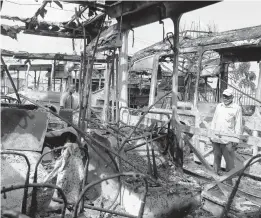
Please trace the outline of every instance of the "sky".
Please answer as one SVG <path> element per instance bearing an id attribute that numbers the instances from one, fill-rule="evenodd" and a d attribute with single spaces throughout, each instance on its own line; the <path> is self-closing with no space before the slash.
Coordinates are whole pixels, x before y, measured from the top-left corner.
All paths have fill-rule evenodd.
<path id="1" fill-rule="evenodd" d="M 200 22 L 200 27 L 204 29 L 209 24 L 215 24 L 219 31 L 224 31 L 252 26 L 261 25 L 261 15 L 260 11 L 261 7 L 261 1 L 231 1 L 226 0 L 185 14 L 184 13 L 181 19 L 180 27 L 183 29 L 190 29 L 191 25 L 198 25 Z M 72 54 L 72 43 L 71 39 L 37 36 L 25 34 L 18 34 L 18 40 L 11 39 L 10 37 L 1 35 L 0 42 L 2 48 L 15 51 L 40 52 L 45 52 L 56 53 L 56 52 Z M 134 29 L 134 46 L 133 43 L 133 34 L 130 30 L 129 37 L 129 54 L 131 55 L 141 49 L 142 49 L 163 39 L 162 32 L 163 32 L 162 25 L 157 22 L 151 24 Z M 41 0 L 4 0 L 4 2 L 1 13 L 4 15 L 17 16 L 26 18 L 28 17 L 32 17 L 41 4 Z M 59 22 L 64 21 L 68 21 L 74 13 L 74 5 L 65 3 L 63 12 L 58 6 L 53 3 L 51 7 L 47 7 L 46 21 L 54 21 Z M 173 22 L 169 19 L 164 19 L 165 33 L 174 31 Z M 82 46 L 82 40 L 78 40 L 76 44 L 76 50 L 79 55 Z M 5 20 L 0 21 L 6 24 L 15 25 L 20 23 L 16 22 Z"/>
<path id="2" fill-rule="evenodd" d="M 216 25 L 219 31 L 225 31 L 235 29 L 243 28 L 253 26 L 261 25 L 261 1 L 226 1 L 225 1 L 202 8 L 185 14 L 181 17 L 180 26 L 182 28 L 190 29 L 193 22 L 197 25 L 200 21 L 201 28 L 205 28 L 209 24 L 213 25 L 214 24 Z M 132 49 L 132 33 L 130 33 L 129 52 L 134 53 L 138 47 L 146 47 L 152 43 L 150 42 L 156 42 L 162 40 L 162 25 L 157 22 L 143 27 L 136 28 L 134 33 L 135 37 L 135 45 Z M 165 19 L 164 22 L 165 29 L 165 33 L 174 31 L 173 22 L 169 19 Z"/>

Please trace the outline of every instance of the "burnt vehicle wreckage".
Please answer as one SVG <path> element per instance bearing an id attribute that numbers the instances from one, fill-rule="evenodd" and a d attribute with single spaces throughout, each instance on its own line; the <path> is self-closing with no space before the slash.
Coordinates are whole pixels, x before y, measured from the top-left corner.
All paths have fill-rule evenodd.
<path id="1" fill-rule="evenodd" d="M 250 96 L 235 87 L 231 87 L 255 101 L 255 113 L 244 113 L 245 127 L 251 134 L 237 135 L 209 130 L 208 126 L 221 94 L 228 86 L 228 64 L 234 62 L 261 61 L 261 26 L 218 33 L 207 33 L 197 39 L 179 33 L 179 24 L 182 14 L 219 2 L 212 1 L 192 2 L 107 1 L 103 4 L 95 2 L 62 0 L 53 2 L 60 7 L 65 3 L 79 4 L 79 9 L 69 21 L 60 23 L 38 21 L 37 16 L 43 16 L 47 12 L 45 8 L 50 1 L 45 1 L 32 18 L 21 18 L 1 15 L 2 19 L 20 20 L 25 26 L 12 26 L 1 25 L 2 34 L 15 38 L 18 32 L 51 37 L 78 38 L 85 40 L 82 55 L 53 54 L 1 51 L 2 70 L 10 79 L 15 95 L 2 97 L 1 108 L 1 205 L 3 217 L 35 216 L 53 217 L 51 216 L 92 217 L 116 216 L 125 217 L 185 217 L 199 208 L 209 212 L 216 217 L 259 217 L 261 204 L 260 176 L 252 172 L 253 168 L 261 169 L 260 164 L 261 155 L 260 122 L 261 118 L 258 106 L 261 102 L 261 79 L 255 97 Z M 63 71 L 63 66 L 56 64 L 36 66 L 31 64 L 7 66 L 3 57 L 12 57 L 18 59 L 36 59 L 75 62 L 79 68 L 78 85 L 79 111 L 60 111 L 56 105 L 60 101 L 49 99 L 56 94 L 48 92 L 44 99 L 30 92 L 29 96 L 19 91 L 19 79 L 15 85 L 9 70 L 35 71 L 43 68 L 50 72 L 49 90 L 55 87 L 55 72 Z M 174 35 L 168 32 L 164 40 L 138 52 L 128 62 L 128 34 L 131 29 L 162 20 L 170 17 L 174 24 Z M 213 161 L 213 150 L 209 144 L 210 137 L 219 140 L 226 139 L 239 144 L 236 168 L 220 176 L 215 174 L 211 165 Z M 92 81 L 94 66 L 97 62 L 107 64 L 103 92 L 92 92 Z M 142 94 L 129 93 L 128 80 L 131 73 L 141 78 L 144 74 L 152 76 L 149 84 L 138 83 L 139 91 L 144 86 L 148 93 L 139 99 Z M 207 101 L 207 91 L 201 91 L 202 81 L 207 81 L 208 77 L 217 77 L 218 83 L 212 102 Z M 159 79 L 159 71 L 166 61 L 173 63 L 173 69 L 167 72 L 160 72 L 169 82 Z M 186 164 L 186 155 L 191 152 L 194 156 L 194 160 L 203 164 L 196 166 L 202 169 L 199 173 L 194 166 Z M 81 23 L 79 19 L 85 10 L 89 10 L 90 18 Z M 106 20 L 106 16 L 117 19 L 117 24 L 109 26 Z M 103 103 L 100 107 L 93 107 L 92 99 L 99 101 L 102 95 Z M 136 108 L 138 103 L 131 103 L 133 98 L 143 101 L 142 108 Z M 236 181 L 234 186 L 228 185 L 225 181 L 232 178 Z M 204 70 L 208 65 L 212 67 L 210 73 Z M 189 76 L 182 80 L 186 72 L 190 72 Z M 249 191 L 241 184 L 247 184 Z M 204 189 L 200 184 L 204 180 Z M 207 82 L 203 86 L 207 87 Z"/>

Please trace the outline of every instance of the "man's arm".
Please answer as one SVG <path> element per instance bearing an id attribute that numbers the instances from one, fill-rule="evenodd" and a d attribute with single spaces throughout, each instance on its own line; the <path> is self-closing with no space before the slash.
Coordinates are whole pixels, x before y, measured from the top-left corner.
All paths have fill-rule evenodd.
<path id="1" fill-rule="evenodd" d="M 211 124 L 211 128 L 212 130 L 216 128 L 215 127 L 218 115 L 219 111 L 219 104 L 218 104 L 215 110 L 215 111 Z"/>
<path id="2" fill-rule="evenodd" d="M 236 111 L 235 124 L 235 133 L 239 135 L 243 134 L 242 133 L 242 129 L 243 131 L 242 126 L 243 126 L 242 115 L 242 110 L 240 106 L 239 105 L 237 112 Z"/>
<path id="3" fill-rule="evenodd" d="M 60 100 L 60 108 L 62 108 L 62 110 L 65 106 L 66 100 L 68 96 L 68 94 L 67 93 L 63 93 Z"/>

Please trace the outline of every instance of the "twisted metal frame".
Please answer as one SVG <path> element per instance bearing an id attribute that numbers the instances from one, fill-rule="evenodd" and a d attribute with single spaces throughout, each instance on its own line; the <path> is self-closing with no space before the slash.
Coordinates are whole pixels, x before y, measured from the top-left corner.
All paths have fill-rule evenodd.
<path id="1" fill-rule="evenodd" d="M 28 183 L 30 184 L 21 184 L 13 186 L 13 185 L 9 187 L 5 188 L 3 187 L 1 190 L 1 194 L 18 189 L 24 188 L 25 189 L 29 187 L 38 188 L 46 188 L 57 189 L 60 194 L 61 194 L 63 201 L 64 205 L 62 211 L 61 218 L 63 218 L 65 217 L 65 213 L 67 206 L 68 203 L 65 195 L 63 191 L 60 187 L 57 186 L 52 184 L 42 183 L 37 184 L 33 183 Z"/>
<path id="2" fill-rule="evenodd" d="M 75 125 L 59 115 L 46 108 L 40 104 L 39 104 L 33 100 L 25 96 L 20 94 L 20 96 L 27 100 L 31 102 L 40 108 L 41 108 L 47 111 L 53 115 L 59 118 L 65 122 L 73 127 L 80 135 L 86 142 L 89 147 L 94 148 L 94 146 L 90 143 L 90 139 L 93 142 L 97 143 L 99 146 L 111 153 L 119 158 L 127 164 L 139 172 L 142 173 L 138 168 L 119 154 L 119 152 L 115 152 L 113 149 L 109 148 L 102 144 L 91 136 L 84 132 L 79 128 Z M 151 180 L 151 181 L 157 184 L 162 181 L 160 179 L 156 180 L 154 178 L 150 177 L 147 178 Z M 164 188 L 165 190 L 169 190 L 163 185 L 162 183 L 162 188 Z"/>
<path id="3" fill-rule="evenodd" d="M 24 194 L 22 202 L 22 207 L 21 212 L 24 214 L 26 214 L 27 201 L 28 193 L 28 188 L 30 173 L 30 164 L 29 160 L 26 155 L 21 153 L 9 151 L 1 151 L 0 154 L 3 155 L 16 155 L 24 157 L 27 164 L 28 168 L 25 180 L 25 185 Z M 4 190 L 4 187 L 3 188 Z"/>
<path id="4" fill-rule="evenodd" d="M 67 147 L 61 146 L 56 148 L 55 148 L 50 151 L 49 151 L 42 155 L 41 156 L 36 164 L 35 169 L 33 182 L 36 183 L 37 183 L 38 173 L 38 167 L 42 160 L 44 156 L 55 151 L 64 149 Z M 36 198 L 37 192 L 37 187 L 34 187 L 32 193 L 32 201 L 31 206 L 32 208 L 30 216 L 35 217 L 36 210 L 37 206 L 37 196 Z M 85 156 L 87 159 L 86 163 L 85 164 L 85 174 L 83 180 L 83 188 L 85 185 L 87 180 L 88 174 L 89 160 L 89 156 L 88 151 L 86 148 L 80 147 L 79 148 L 84 151 L 85 155 Z M 81 211 L 83 208 L 84 202 L 84 198 L 83 201 Z"/>
<path id="5" fill-rule="evenodd" d="M 242 170 L 241 173 L 240 173 L 235 185 L 232 190 L 232 192 L 231 192 L 226 205 L 223 210 L 220 216 L 220 218 L 226 218 L 229 211 L 231 205 L 238 189 L 241 179 L 244 173 L 244 172 L 255 159 L 260 158 L 261 158 L 261 154 L 256 154 L 258 155 L 254 156 L 251 158 L 250 159 Z"/>

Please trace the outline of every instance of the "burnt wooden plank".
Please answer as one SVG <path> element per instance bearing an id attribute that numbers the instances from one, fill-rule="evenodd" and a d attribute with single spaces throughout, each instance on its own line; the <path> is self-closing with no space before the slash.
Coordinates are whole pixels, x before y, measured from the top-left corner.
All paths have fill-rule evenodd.
<path id="1" fill-rule="evenodd" d="M 208 170 L 213 172 L 213 168 L 211 167 L 205 159 L 203 155 L 192 145 L 192 143 L 188 137 L 189 136 L 184 136 L 184 138 L 187 143 L 192 150 L 194 154 L 198 157 L 201 162 L 207 169 Z"/>
<path id="2" fill-rule="evenodd" d="M 219 140 L 220 142 L 221 143 L 224 139 L 229 141 L 241 144 L 247 144 L 249 145 L 261 147 L 261 138 L 252 136 L 244 135 L 230 134 L 225 132 L 217 131 L 209 129 L 198 128 L 191 126 L 179 125 L 180 130 L 185 133 L 189 133 L 187 134 L 202 136 L 214 139 L 218 142 Z"/>

